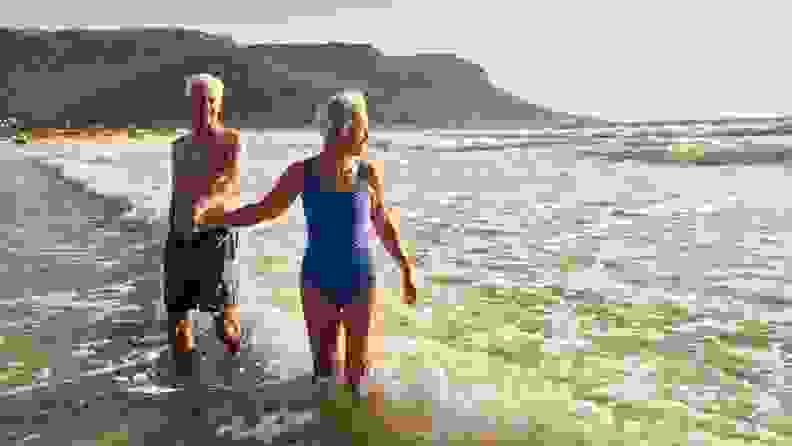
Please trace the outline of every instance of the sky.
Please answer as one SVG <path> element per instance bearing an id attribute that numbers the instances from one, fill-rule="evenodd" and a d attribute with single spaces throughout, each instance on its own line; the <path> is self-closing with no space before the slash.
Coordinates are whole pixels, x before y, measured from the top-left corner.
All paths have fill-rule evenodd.
<path id="1" fill-rule="evenodd" d="M 126 9 L 114 3 L 110 9 L 106 0 L 70 0 L 68 10 L 49 0 L 24 0 L 2 16 L 6 26 L 86 26 L 167 25 L 195 28 L 212 33 L 227 33 L 241 43 L 332 41 L 370 43 L 388 55 L 408 55 L 420 52 L 450 52 L 482 66 L 494 84 L 532 102 L 560 111 L 591 115 L 610 120 L 649 120 L 714 119 L 727 115 L 792 114 L 792 92 L 785 87 L 792 74 L 792 57 L 788 48 L 792 39 L 792 27 L 788 25 L 792 3 L 784 1 L 750 1 L 671 0 L 638 2 L 623 0 L 529 2 L 521 0 L 454 1 L 446 0 L 291 0 L 286 2 L 223 0 L 213 9 L 190 8 L 186 5 L 209 4 L 208 0 L 189 2 L 182 0 L 136 0 Z"/>

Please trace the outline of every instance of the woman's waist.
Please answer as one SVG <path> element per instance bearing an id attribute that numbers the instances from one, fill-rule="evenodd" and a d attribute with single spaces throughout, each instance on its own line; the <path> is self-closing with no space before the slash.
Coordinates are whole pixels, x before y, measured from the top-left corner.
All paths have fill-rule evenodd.
<path id="1" fill-rule="evenodd" d="M 370 265 L 373 261 L 373 257 L 371 249 L 367 246 L 348 246 L 341 248 L 336 247 L 308 245 L 304 252 L 303 263 L 313 264 L 319 262 L 323 263 L 334 262 L 341 263 L 347 265 L 359 265 L 363 266 Z"/>
<path id="2" fill-rule="evenodd" d="M 368 254 L 371 248 L 368 237 L 342 237 L 333 238 L 326 238 L 319 240 L 309 238 L 306 243 L 305 248 L 306 255 L 310 253 L 321 254 L 328 254 L 337 253 L 345 255 L 348 254 Z"/>
<path id="3" fill-rule="evenodd" d="M 369 258 L 369 261 L 350 262 L 349 260 L 337 259 L 330 260 L 326 259 L 304 258 L 301 264 L 300 270 L 300 274 L 303 279 L 308 279 L 321 282 L 328 286 L 337 286 L 341 287 L 348 286 L 352 283 L 364 278 L 375 276 L 376 270 L 374 263 Z"/>
<path id="4" fill-rule="evenodd" d="M 339 224 L 339 222 L 331 222 L 328 224 L 321 225 L 311 224 L 307 225 L 306 232 L 308 245 L 319 245 L 352 246 L 367 243 L 370 237 L 370 227 L 367 221 L 359 224 Z"/>

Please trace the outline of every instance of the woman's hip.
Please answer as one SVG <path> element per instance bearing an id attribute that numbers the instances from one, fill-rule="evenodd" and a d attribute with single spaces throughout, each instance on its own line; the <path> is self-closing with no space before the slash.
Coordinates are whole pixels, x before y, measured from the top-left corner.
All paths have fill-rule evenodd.
<path id="1" fill-rule="evenodd" d="M 376 275 L 371 271 L 359 271 L 343 277 L 303 270 L 300 275 L 300 286 L 304 294 L 317 295 L 323 303 L 340 305 L 358 303 L 368 303 L 370 290 L 376 288 Z"/>
<path id="2" fill-rule="evenodd" d="M 346 288 L 368 288 L 373 285 L 375 278 L 375 269 L 373 260 L 370 255 L 357 255 L 350 258 L 334 256 L 335 257 L 313 255 L 309 253 L 302 259 L 300 279 L 301 283 L 308 282 L 314 287 L 321 288 L 341 289 Z"/>

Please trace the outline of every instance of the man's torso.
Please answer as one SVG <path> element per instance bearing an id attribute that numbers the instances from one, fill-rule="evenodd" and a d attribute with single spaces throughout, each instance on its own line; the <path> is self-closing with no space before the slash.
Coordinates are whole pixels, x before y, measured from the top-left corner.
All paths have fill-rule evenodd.
<path id="1" fill-rule="evenodd" d="M 173 142 L 172 161 L 172 190 L 170 222 L 171 230 L 183 233 L 192 231 L 194 225 L 201 222 L 194 220 L 195 211 L 202 207 L 202 203 L 219 198 L 220 204 L 210 209 L 207 213 L 231 211 L 240 207 L 239 187 L 240 177 L 238 169 L 229 169 L 235 162 L 238 167 L 240 148 L 237 137 L 226 137 L 227 132 L 223 132 L 218 143 L 195 142 L 192 135 L 186 135 Z"/>

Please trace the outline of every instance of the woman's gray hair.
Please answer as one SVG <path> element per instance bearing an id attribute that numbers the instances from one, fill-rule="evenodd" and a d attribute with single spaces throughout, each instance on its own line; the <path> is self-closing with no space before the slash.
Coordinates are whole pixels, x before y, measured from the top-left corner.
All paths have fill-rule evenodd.
<path id="1" fill-rule="evenodd" d="M 351 128 L 353 113 L 362 111 L 365 112 L 366 106 L 365 94 L 358 90 L 346 90 L 331 97 L 328 102 L 320 112 L 319 119 L 321 131 L 326 144 L 330 144 L 334 143 L 338 130 Z"/>

